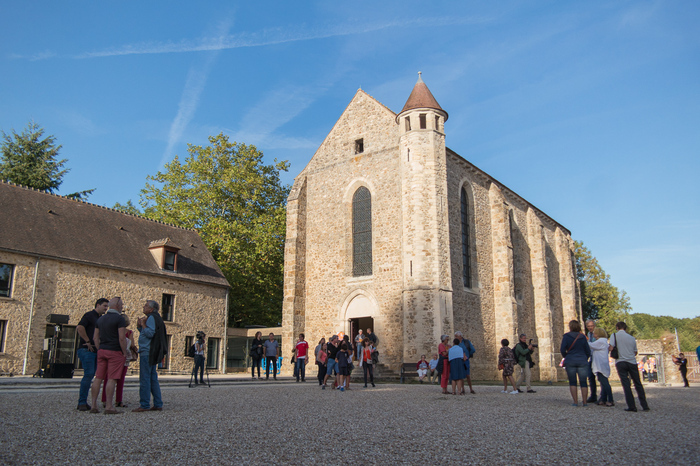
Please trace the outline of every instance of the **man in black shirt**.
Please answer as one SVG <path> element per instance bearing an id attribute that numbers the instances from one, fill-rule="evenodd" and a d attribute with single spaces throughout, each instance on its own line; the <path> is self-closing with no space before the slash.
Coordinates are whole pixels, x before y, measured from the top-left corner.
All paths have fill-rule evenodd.
<path id="1" fill-rule="evenodd" d="M 325 389 L 327 380 L 334 370 L 338 373 L 338 366 L 336 360 L 337 353 L 339 350 L 339 340 L 337 335 L 333 335 L 330 339 L 327 345 L 327 352 L 328 356 L 327 365 L 327 372 L 323 382 L 322 389 Z"/>
<path id="2" fill-rule="evenodd" d="M 116 382 L 121 378 L 127 355 L 126 334 L 126 321 L 122 315 L 123 303 L 120 297 L 114 297 L 108 303 L 109 308 L 105 314 L 98 319 L 94 333 L 94 343 L 98 345 L 96 374 L 92 386 L 92 404 L 91 413 L 99 413 L 96 403 L 103 380 L 107 380 L 106 389 L 106 405 L 105 414 L 120 414 L 114 408 L 113 401 Z"/>
<path id="3" fill-rule="evenodd" d="M 107 311 L 108 305 L 108 299 L 101 298 L 96 301 L 94 309 L 84 314 L 81 319 L 76 329 L 80 339 L 80 345 L 77 354 L 81 362 L 84 374 L 80 384 L 79 401 L 77 409 L 81 411 L 88 411 L 92 408 L 87 403 L 87 399 L 96 368 L 97 348 L 95 348 L 93 337 L 96 323 L 99 317 L 103 315 Z"/>

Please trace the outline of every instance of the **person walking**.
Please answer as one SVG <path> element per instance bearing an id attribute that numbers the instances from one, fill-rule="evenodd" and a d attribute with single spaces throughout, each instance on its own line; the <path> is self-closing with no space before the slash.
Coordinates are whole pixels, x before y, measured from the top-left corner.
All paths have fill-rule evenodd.
<path id="1" fill-rule="evenodd" d="M 591 361 L 591 366 L 593 373 L 597 376 L 601 390 L 601 394 L 600 398 L 597 402 L 598 405 L 612 407 L 614 404 L 611 386 L 608 380 L 611 372 L 609 362 L 609 345 L 606 331 L 599 327 L 595 327 L 593 331 L 594 336 L 593 341 L 587 341 L 592 352 Z"/>
<path id="2" fill-rule="evenodd" d="M 504 339 L 500 341 L 502 346 L 499 352 L 498 361 L 498 366 L 499 370 L 502 370 L 503 388 L 502 393 L 518 394 L 519 393 L 516 387 L 515 381 L 513 377 L 515 361 L 512 349 L 509 346 L 509 339 Z M 507 383 L 510 380 L 513 390 L 509 392 Z"/>
<path id="3" fill-rule="evenodd" d="M 105 298 L 101 298 L 96 301 L 94 309 L 84 314 L 78 324 L 76 330 L 80 338 L 80 344 L 77 355 L 80 360 L 83 371 L 83 376 L 81 380 L 79 392 L 79 399 L 77 409 L 80 411 L 88 411 L 92 408 L 87 402 L 89 393 L 96 370 L 97 358 L 97 350 L 93 339 L 96 323 L 99 318 L 106 313 L 108 306 L 108 300 Z"/>
<path id="4" fill-rule="evenodd" d="M 250 353 L 252 364 L 251 369 L 251 373 L 252 379 L 255 379 L 255 371 L 257 367 L 257 379 L 261 380 L 261 362 L 263 358 L 264 346 L 262 339 L 262 333 L 259 331 L 255 333 L 255 337 L 251 344 L 251 348 Z"/>
<path id="5" fill-rule="evenodd" d="M 634 385 L 643 411 L 649 411 L 650 409 L 647 403 L 644 388 L 641 381 L 636 359 L 637 351 L 637 343 L 635 338 L 626 332 L 627 326 L 625 322 L 620 321 L 616 325 L 617 332 L 611 336 L 609 349 L 612 351 L 616 346 L 618 353 L 618 358 L 615 364 L 625 397 L 627 405 L 625 411 L 632 412 L 637 412 L 634 396 L 631 389 L 631 381 Z"/>
<path id="6" fill-rule="evenodd" d="M 143 308 L 144 317 L 137 319 L 137 328 L 140 332 L 139 339 L 139 376 L 140 406 L 131 412 L 160 411 L 164 408 L 158 379 L 157 366 L 167 354 L 167 338 L 165 325 L 159 313 L 159 304 L 153 300 L 147 300 Z M 153 399 L 153 405 L 151 408 L 151 395 Z"/>
<path id="7" fill-rule="evenodd" d="M 563 337 L 560 350 L 565 363 L 565 367 L 569 381 L 569 385 L 571 396 L 573 400 L 572 406 L 578 406 L 577 385 L 577 376 L 578 376 L 582 398 L 582 406 L 587 406 L 588 385 L 587 387 L 588 363 L 591 354 L 591 350 L 583 333 L 581 333 L 581 323 L 577 320 L 573 320 L 569 322 L 570 332 L 566 333 Z"/>

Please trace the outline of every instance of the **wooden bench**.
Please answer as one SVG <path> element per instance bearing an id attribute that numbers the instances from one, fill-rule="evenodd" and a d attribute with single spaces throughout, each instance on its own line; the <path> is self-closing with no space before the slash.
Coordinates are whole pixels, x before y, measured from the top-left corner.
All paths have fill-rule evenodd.
<path id="1" fill-rule="evenodd" d="M 400 371 L 400 383 L 404 383 L 405 378 L 412 377 L 418 378 L 417 369 L 417 362 L 413 363 L 406 363 L 402 364 Z"/>

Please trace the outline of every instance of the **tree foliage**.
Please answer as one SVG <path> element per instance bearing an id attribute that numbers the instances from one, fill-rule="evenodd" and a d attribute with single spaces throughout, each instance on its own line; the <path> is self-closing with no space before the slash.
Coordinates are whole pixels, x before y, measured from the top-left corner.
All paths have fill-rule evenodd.
<path id="1" fill-rule="evenodd" d="M 223 134 L 209 137 L 209 146 L 188 145 L 189 155 L 183 163 L 178 157 L 166 165 L 164 171 L 149 177 L 139 201 L 144 216 L 183 227 L 197 230 L 231 285 L 229 304 L 229 326 L 239 326 L 249 324 L 276 325 L 282 321 L 284 243 L 286 231 L 286 200 L 290 189 L 280 184 L 280 172 L 288 169 L 288 163 L 284 161 L 268 165 L 263 164 L 263 155 L 255 146 L 232 142 Z M 125 205 L 114 206 L 132 213 L 139 213 L 139 209 L 130 201 Z"/>
<path id="2" fill-rule="evenodd" d="M 609 275 L 602 269 L 597 260 L 582 242 L 576 241 L 575 246 L 576 270 L 580 288 L 583 317 L 585 319 L 595 319 L 599 325 L 609 332 L 615 329 L 616 322 L 625 321 L 628 325 L 628 330 L 633 334 L 635 330 L 634 325 L 629 318 L 631 307 L 629 298 L 624 290 L 620 290 L 612 285 Z"/>
<path id="3" fill-rule="evenodd" d="M 678 339 L 681 351 L 688 352 L 694 351 L 700 344 L 700 317 L 690 318 L 677 318 L 669 316 L 657 316 L 641 313 L 635 313 L 630 316 L 637 330 L 635 336 L 640 339 L 660 339 L 665 337 L 672 336 L 673 344 L 675 348 L 675 332 L 678 331 Z"/>
<path id="4" fill-rule="evenodd" d="M 44 129 L 32 120 L 23 131 L 19 134 L 13 130 L 11 135 L 2 131 L 2 143 L 0 147 L 1 156 L 0 163 L 0 179 L 21 185 L 53 193 L 58 190 L 64 176 L 70 170 L 63 168 L 68 159 L 57 159 L 62 145 L 56 145 L 56 138 L 52 135 L 44 137 Z M 95 189 L 69 194 L 65 197 L 80 199 L 86 199 Z"/>

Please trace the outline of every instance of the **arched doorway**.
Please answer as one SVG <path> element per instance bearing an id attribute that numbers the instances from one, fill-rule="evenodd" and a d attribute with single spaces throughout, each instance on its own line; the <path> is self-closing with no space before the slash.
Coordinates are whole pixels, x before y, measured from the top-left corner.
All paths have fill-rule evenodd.
<path id="1" fill-rule="evenodd" d="M 372 333 L 376 333 L 375 326 L 375 318 L 377 307 L 376 301 L 367 294 L 362 291 L 355 291 L 346 300 L 345 307 L 342 318 L 347 324 L 346 330 L 348 335 L 353 343 L 361 328 L 364 336 L 367 334 L 367 329 L 371 329 Z"/>

